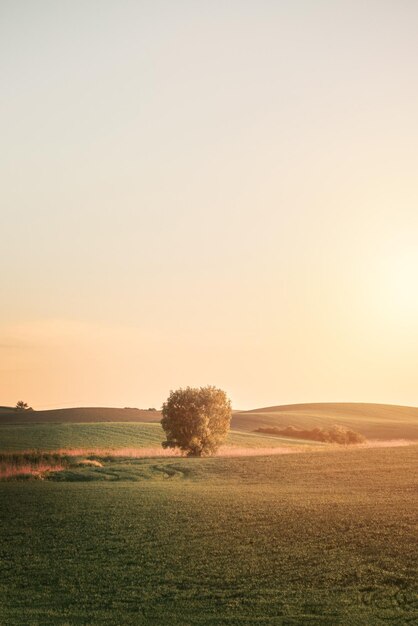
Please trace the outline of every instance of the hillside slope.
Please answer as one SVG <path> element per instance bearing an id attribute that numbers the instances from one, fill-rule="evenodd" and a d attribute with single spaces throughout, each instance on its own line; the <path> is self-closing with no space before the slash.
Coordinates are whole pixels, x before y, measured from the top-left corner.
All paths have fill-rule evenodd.
<path id="1" fill-rule="evenodd" d="M 315 403 L 311 404 L 304 404 L 286 405 L 262 408 L 249 411 L 235 412 L 232 421 L 232 427 L 237 430 L 251 431 L 261 427 L 269 427 L 274 426 L 282 428 L 291 425 L 301 428 L 328 427 L 334 424 L 339 424 L 356 431 L 371 439 L 396 439 L 400 438 L 413 439 L 418 439 L 418 408 L 392 405 L 357 403 Z"/>

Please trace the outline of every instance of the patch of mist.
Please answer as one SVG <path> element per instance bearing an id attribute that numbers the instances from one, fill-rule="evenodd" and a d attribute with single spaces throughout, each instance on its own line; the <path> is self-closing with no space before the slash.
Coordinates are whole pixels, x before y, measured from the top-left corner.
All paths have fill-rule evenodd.
<path id="1" fill-rule="evenodd" d="M 216 455 L 216 456 L 221 457 L 263 456 L 270 455 L 281 455 L 298 453 L 312 449 L 308 446 L 293 446 L 289 447 L 263 447 L 249 448 L 237 446 L 221 446 Z"/>
<path id="2" fill-rule="evenodd" d="M 366 443 L 360 444 L 356 447 L 361 448 L 385 448 L 400 447 L 414 445 L 418 444 L 418 441 L 414 440 L 402 439 L 394 439 L 392 440 L 368 440 Z"/>

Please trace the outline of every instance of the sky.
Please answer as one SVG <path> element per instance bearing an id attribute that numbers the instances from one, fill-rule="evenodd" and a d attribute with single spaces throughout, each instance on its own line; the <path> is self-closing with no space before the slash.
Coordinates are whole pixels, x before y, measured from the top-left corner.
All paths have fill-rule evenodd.
<path id="1" fill-rule="evenodd" d="M 75 406 L 160 406 L 173 388 L 213 384 L 226 390 L 236 408 L 245 409 L 296 402 L 347 401 L 418 405 L 418 72 L 418 4 L 412 0 L 316 0 L 135 1 L 131 0 L 0 0 L 0 279 L 0 405 L 14 405 L 20 398 L 36 408 Z"/>

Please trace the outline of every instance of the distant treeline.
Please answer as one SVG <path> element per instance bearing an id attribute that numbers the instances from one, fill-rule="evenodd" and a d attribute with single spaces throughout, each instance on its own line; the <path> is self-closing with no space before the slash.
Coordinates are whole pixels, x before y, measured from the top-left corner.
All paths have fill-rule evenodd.
<path id="1" fill-rule="evenodd" d="M 272 427 L 260 427 L 253 432 L 256 432 L 278 436 L 310 440 L 327 443 L 350 444 L 355 444 L 362 443 L 366 441 L 365 437 L 361 434 L 341 426 L 333 426 L 327 429 L 316 427 L 309 430 L 303 429 L 299 429 L 293 426 L 289 426 L 284 428 Z"/>

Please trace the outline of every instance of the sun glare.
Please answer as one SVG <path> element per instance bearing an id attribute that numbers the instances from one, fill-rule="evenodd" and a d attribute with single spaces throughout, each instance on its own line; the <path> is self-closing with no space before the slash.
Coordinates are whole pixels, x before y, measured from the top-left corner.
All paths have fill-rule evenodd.
<path id="1" fill-rule="evenodd" d="M 417 319 L 418 311 L 418 248 L 409 247 L 397 252 L 388 262 L 384 278 L 384 291 L 388 309 L 391 315 L 398 319 Z"/>

